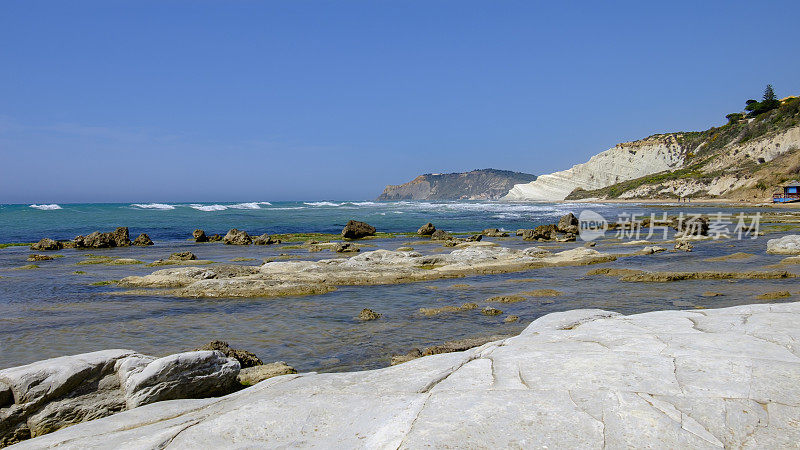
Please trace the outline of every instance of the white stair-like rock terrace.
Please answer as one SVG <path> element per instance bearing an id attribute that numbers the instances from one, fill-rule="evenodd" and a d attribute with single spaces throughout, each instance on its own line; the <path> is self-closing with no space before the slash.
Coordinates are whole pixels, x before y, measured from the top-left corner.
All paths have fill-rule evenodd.
<path id="1" fill-rule="evenodd" d="M 463 352 L 430 356 L 396 366 L 366 372 L 283 375 L 219 399 L 162 401 L 101 419 L 80 424 L 18 444 L 19 448 L 67 447 L 144 448 L 315 447 L 332 448 L 416 448 L 424 446 L 455 448 L 547 447 L 554 448 L 652 447 L 665 448 L 773 448 L 798 446 L 800 435 L 800 303 L 749 305 L 715 310 L 663 311 L 626 316 L 600 310 L 577 310 L 543 316 L 529 325 L 520 335 Z"/>

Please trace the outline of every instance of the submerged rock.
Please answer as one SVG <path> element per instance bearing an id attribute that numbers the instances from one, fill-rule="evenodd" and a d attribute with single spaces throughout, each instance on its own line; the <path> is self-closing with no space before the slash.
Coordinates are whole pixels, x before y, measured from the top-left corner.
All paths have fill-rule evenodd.
<path id="1" fill-rule="evenodd" d="M 185 252 L 178 252 L 174 253 L 169 256 L 168 260 L 178 261 L 182 261 L 197 260 L 197 257 L 193 253 L 188 251 L 183 251 Z"/>
<path id="2" fill-rule="evenodd" d="M 206 235 L 203 229 L 195 229 L 193 232 L 193 237 L 195 240 L 195 242 L 201 243 L 210 241 L 209 240 L 209 239 Z"/>
<path id="3" fill-rule="evenodd" d="M 489 229 L 485 229 L 480 233 L 483 235 L 489 237 L 507 237 L 510 235 L 509 234 L 496 228 L 487 228 Z"/>
<path id="4" fill-rule="evenodd" d="M 511 323 L 519 321 L 519 317 L 515 315 L 508 315 L 504 320 L 505 323 Z"/>
<path id="5" fill-rule="evenodd" d="M 331 251 L 339 253 L 360 252 L 360 248 L 354 244 L 348 243 L 336 243 L 331 247 Z"/>
<path id="6" fill-rule="evenodd" d="M 208 237 L 208 242 L 218 242 L 223 240 L 223 238 L 221 235 L 217 234 L 214 234 Z"/>
<path id="7" fill-rule="evenodd" d="M 485 306 L 481 311 L 482 315 L 493 316 L 499 315 L 503 313 L 504 312 L 500 310 L 489 306 Z"/>
<path id="8" fill-rule="evenodd" d="M 349 220 L 343 229 L 341 233 L 342 238 L 349 239 L 358 239 L 375 235 L 376 231 L 375 227 L 363 222 L 353 220 Z"/>
<path id="9" fill-rule="evenodd" d="M 253 244 L 256 245 L 268 245 L 277 244 L 281 242 L 280 240 L 273 239 L 269 234 L 265 233 L 253 239 Z"/>
<path id="10" fill-rule="evenodd" d="M 49 260 L 53 260 L 54 258 L 50 256 L 46 255 L 34 254 L 32 254 L 28 256 L 27 261 L 32 262 L 44 261 Z"/>
<path id="11" fill-rule="evenodd" d="M 431 223 L 429 222 L 417 229 L 417 234 L 421 236 L 429 236 L 433 234 L 436 230 L 435 226 Z"/>
<path id="12" fill-rule="evenodd" d="M 767 240 L 767 253 L 774 254 L 779 254 L 796 255 L 800 254 L 800 235 L 787 235 L 780 238 Z"/>
<path id="13" fill-rule="evenodd" d="M 680 251 L 691 252 L 693 248 L 693 246 L 690 242 L 686 241 L 679 241 L 674 245 L 674 249 Z"/>
<path id="14" fill-rule="evenodd" d="M 52 239 L 47 238 L 43 238 L 38 242 L 30 246 L 30 249 L 36 251 L 53 251 L 62 249 L 63 245 L 59 242 Z"/>
<path id="15" fill-rule="evenodd" d="M 132 243 L 132 245 L 137 246 L 147 246 L 154 245 L 153 241 L 150 238 L 147 234 L 143 233 L 142 232 Z"/>
<path id="16" fill-rule="evenodd" d="M 377 313 L 370 309 L 366 308 L 364 308 L 359 314 L 357 318 L 357 320 L 364 321 L 370 321 L 379 319 L 382 315 L 382 314 Z"/>
<path id="17" fill-rule="evenodd" d="M 229 245 L 249 245 L 253 242 L 250 236 L 244 231 L 239 230 L 234 228 L 228 231 L 228 232 L 222 240 L 224 244 Z"/>

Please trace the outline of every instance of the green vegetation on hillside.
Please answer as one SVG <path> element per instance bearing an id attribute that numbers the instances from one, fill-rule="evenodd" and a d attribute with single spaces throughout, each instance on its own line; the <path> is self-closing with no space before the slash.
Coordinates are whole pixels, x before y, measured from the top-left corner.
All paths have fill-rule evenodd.
<path id="1" fill-rule="evenodd" d="M 566 199 L 603 198 L 617 198 L 624 193 L 645 185 L 655 185 L 674 180 L 710 181 L 724 174 L 748 175 L 763 167 L 764 161 L 746 160 L 737 167 L 724 170 L 706 171 L 704 167 L 715 159 L 721 151 L 731 145 L 742 144 L 769 134 L 782 131 L 800 124 L 800 97 L 789 97 L 782 101 L 776 99 L 772 86 L 768 84 L 762 102 L 748 101 L 744 112 L 727 114 L 728 123 L 720 127 L 713 127 L 707 130 L 653 135 L 648 138 L 665 137 L 672 134 L 685 152 L 685 166 L 679 170 L 661 172 L 622 182 L 600 189 L 589 191 L 578 188 L 569 195 Z M 762 183 L 761 190 L 769 189 L 769 185 Z"/>

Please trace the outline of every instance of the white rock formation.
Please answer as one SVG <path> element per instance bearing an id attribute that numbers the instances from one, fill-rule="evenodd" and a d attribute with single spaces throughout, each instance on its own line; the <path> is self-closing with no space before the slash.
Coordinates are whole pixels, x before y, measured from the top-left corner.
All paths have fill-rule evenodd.
<path id="1" fill-rule="evenodd" d="M 22 366 L 0 370 L 0 446 L 31 436 L 38 436 L 72 424 L 105 416 L 130 408 L 162 400 L 181 398 L 194 398 L 233 392 L 239 369 L 239 362 L 217 351 L 199 351 L 182 353 L 158 359 L 128 350 L 106 350 L 95 352 L 49 359 Z"/>
<path id="2" fill-rule="evenodd" d="M 774 254 L 800 255 L 800 235 L 788 235 L 775 239 L 771 239 L 767 241 L 767 253 Z"/>
<path id="3" fill-rule="evenodd" d="M 562 201 L 575 189 L 579 187 L 588 190 L 599 189 L 619 182 L 637 178 L 651 174 L 678 168 L 683 164 L 685 153 L 673 135 L 661 135 L 652 138 L 621 144 L 592 157 L 588 162 L 576 165 L 569 169 L 562 171 L 540 176 L 533 182 L 515 185 L 503 199 L 514 201 Z"/>
<path id="4" fill-rule="evenodd" d="M 20 444 L 18 448 L 39 448 L 62 445 L 72 448 L 224 448 L 239 447 L 416 448 L 432 446 L 442 448 L 771 448 L 796 447 L 800 437 L 800 303 L 752 305 L 713 310 L 663 311 L 627 316 L 599 310 L 577 310 L 547 315 L 533 322 L 519 336 L 487 344 L 467 351 L 429 356 L 384 369 L 363 372 L 287 375 L 273 378 L 236 393 L 217 399 L 160 402 L 61 430 Z"/>

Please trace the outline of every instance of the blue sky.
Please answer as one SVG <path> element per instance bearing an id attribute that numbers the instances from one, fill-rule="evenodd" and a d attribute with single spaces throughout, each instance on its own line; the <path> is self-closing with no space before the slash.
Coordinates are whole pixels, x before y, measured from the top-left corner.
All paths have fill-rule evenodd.
<path id="1" fill-rule="evenodd" d="M 765 84 L 772 83 L 780 97 L 800 93 L 800 42 L 796 32 L 800 1 L 613 2 L 453 1 L 269 1 L 221 0 L 53 1 L 3 0 L 0 9 L 0 203 L 140 201 L 247 201 L 375 198 L 385 185 L 406 182 L 421 173 L 459 171 L 490 167 L 542 174 L 566 168 L 618 143 L 660 132 L 703 129 L 724 123 L 724 114 L 741 110 L 747 98 L 759 98 Z"/>

